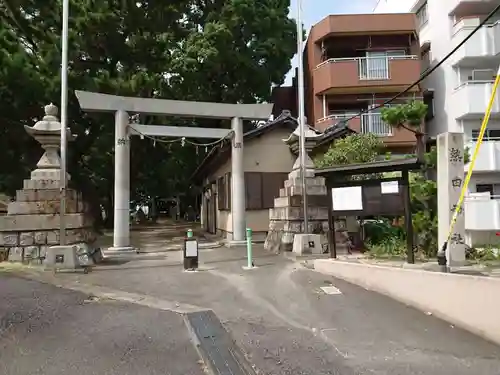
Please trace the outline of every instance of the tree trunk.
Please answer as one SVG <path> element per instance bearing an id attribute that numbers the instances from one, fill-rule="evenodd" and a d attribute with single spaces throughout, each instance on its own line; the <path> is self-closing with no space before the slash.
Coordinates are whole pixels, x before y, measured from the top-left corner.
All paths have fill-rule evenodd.
<path id="1" fill-rule="evenodd" d="M 417 132 L 416 134 L 415 132 L 416 142 L 416 149 L 417 161 L 423 164 L 425 161 L 425 156 L 424 158 L 425 153 L 424 134 L 419 132 Z"/>

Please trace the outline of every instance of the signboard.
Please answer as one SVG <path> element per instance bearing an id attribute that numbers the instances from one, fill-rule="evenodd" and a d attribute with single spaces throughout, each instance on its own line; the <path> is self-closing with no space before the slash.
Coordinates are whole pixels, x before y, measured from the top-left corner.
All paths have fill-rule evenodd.
<path id="1" fill-rule="evenodd" d="M 395 194 L 399 193 L 399 182 L 397 181 L 384 181 L 386 182 L 381 182 L 381 194 Z"/>
<path id="2" fill-rule="evenodd" d="M 401 180 L 390 180 L 386 181 L 380 180 L 369 180 L 365 181 L 359 181 L 353 182 L 363 186 L 336 187 L 332 189 L 332 208 L 334 216 L 361 216 L 359 217 L 386 215 L 400 215 L 404 214 L 404 189 L 402 189 Z"/>
<path id="3" fill-rule="evenodd" d="M 352 187 L 345 187 L 333 188 L 331 194 L 332 194 L 333 210 L 336 211 L 358 211 L 363 209 L 362 190 L 362 186 L 354 186 Z"/>
<path id="4" fill-rule="evenodd" d="M 186 241 L 186 252 L 185 256 L 188 257 L 197 257 L 198 255 L 198 244 L 196 240 L 189 240 L 191 241 Z"/>

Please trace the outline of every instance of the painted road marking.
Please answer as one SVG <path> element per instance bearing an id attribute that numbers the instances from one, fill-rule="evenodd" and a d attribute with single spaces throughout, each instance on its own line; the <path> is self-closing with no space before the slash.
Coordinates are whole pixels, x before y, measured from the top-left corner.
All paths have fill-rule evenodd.
<path id="1" fill-rule="evenodd" d="M 333 286 L 324 286 L 320 288 L 325 294 L 332 295 L 338 295 L 343 293 L 339 290 L 339 289 L 332 285 Z"/>

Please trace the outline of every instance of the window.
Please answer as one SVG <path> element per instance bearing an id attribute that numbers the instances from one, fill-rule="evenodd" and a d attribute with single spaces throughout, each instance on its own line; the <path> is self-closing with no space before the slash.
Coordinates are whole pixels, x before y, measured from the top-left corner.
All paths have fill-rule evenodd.
<path id="1" fill-rule="evenodd" d="M 476 192 L 479 193 L 485 193 L 487 192 L 491 194 L 489 195 L 493 195 L 494 191 L 493 185 L 491 184 L 477 184 L 476 187 Z"/>
<path id="2" fill-rule="evenodd" d="M 427 1 L 417 10 L 416 15 L 419 29 L 420 28 L 422 28 L 428 21 L 428 6 Z"/>
<path id="3" fill-rule="evenodd" d="M 245 175 L 245 191 L 246 205 L 246 209 L 250 210 L 261 209 L 262 205 L 263 173 L 257 172 L 246 172 Z"/>
<path id="4" fill-rule="evenodd" d="M 274 208 L 274 199 L 279 196 L 280 189 L 284 187 L 284 181 L 288 178 L 288 173 L 284 173 L 278 172 L 274 173 L 252 172 L 245 172 L 245 188 L 246 210 L 257 210 Z M 217 180 L 217 202 L 219 210 L 231 210 L 231 173 L 227 173 Z"/>
<path id="5" fill-rule="evenodd" d="M 487 69 L 480 69 L 476 70 L 472 70 L 472 75 L 468 77 L 470 82 L 471 81 L 494 81 L 496 77 L 496 75 L 495 71 Z"/>
<path id="6" fill-rule="evenodd" d="M 483 139 L 483 141 L 491 141 L 500 140 L 500 129 L 486 129 Z M 479 129 L 474 129 L 476 130 L 472 130 L 472 139 L 473 141 L 477 141 L 480 131 Z"/>
<path id="7" fill-rule="evenodd" d="M 227 173 L 223 176 L 217 180 L 217 202 L 219 210 L 231 210 L 231 173 Z"/>
<path id="8" fill-rule="evenodd" d="M 499 199 L 500 189 L 500 184 L 477 184 L 476 187 L 476 193 L 489 193 L 490 197 L 490 199 Z"/>
<path id="9" fill-rule="evenodd" d="M 284 187 L 284 181 L 287 179 L 288 173 L 284 173 L 278 172 L 274 173 L 250 172 L 245 172 L 245 179 L 246 209 L 251 210 L 269 209 L 274 207 L 274 199 L 279 196 L 280 189 Z"/>

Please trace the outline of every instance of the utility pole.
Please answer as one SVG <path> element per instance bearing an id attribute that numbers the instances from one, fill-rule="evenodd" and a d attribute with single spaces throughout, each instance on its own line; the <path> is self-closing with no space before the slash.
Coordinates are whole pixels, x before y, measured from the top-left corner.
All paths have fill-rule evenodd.
<path id="1" fill-rule="evenodd" d="M 303 36 L 302 13 L 302 0 L 297 0 L 297 15 L 296 19 L 297 27 L 297 51 L 298 81 L 298 113 L 299 135 L 299 149 L 300 169 L 303 198 L 304 231 L 304 234 L 308 232 L 308 226 L 309 222 L 308 217 L 308 211 L 306 181 L 306 160 L 305 137 L 305 117 L 304 88 L 303 52 Z"/>
<path id="2" fill-rule="evenodd" d="M 60 245 L 66 245 L 66 207 L 67 173 L 67 113 L 68 91 L 68 30 L 69 8 L 69 0 L 63 0 L 62 19 L 61 48 L 62 52 L 61 61 L 61 136 L 60 151 L 61 155 L 60 196 Z"/>

